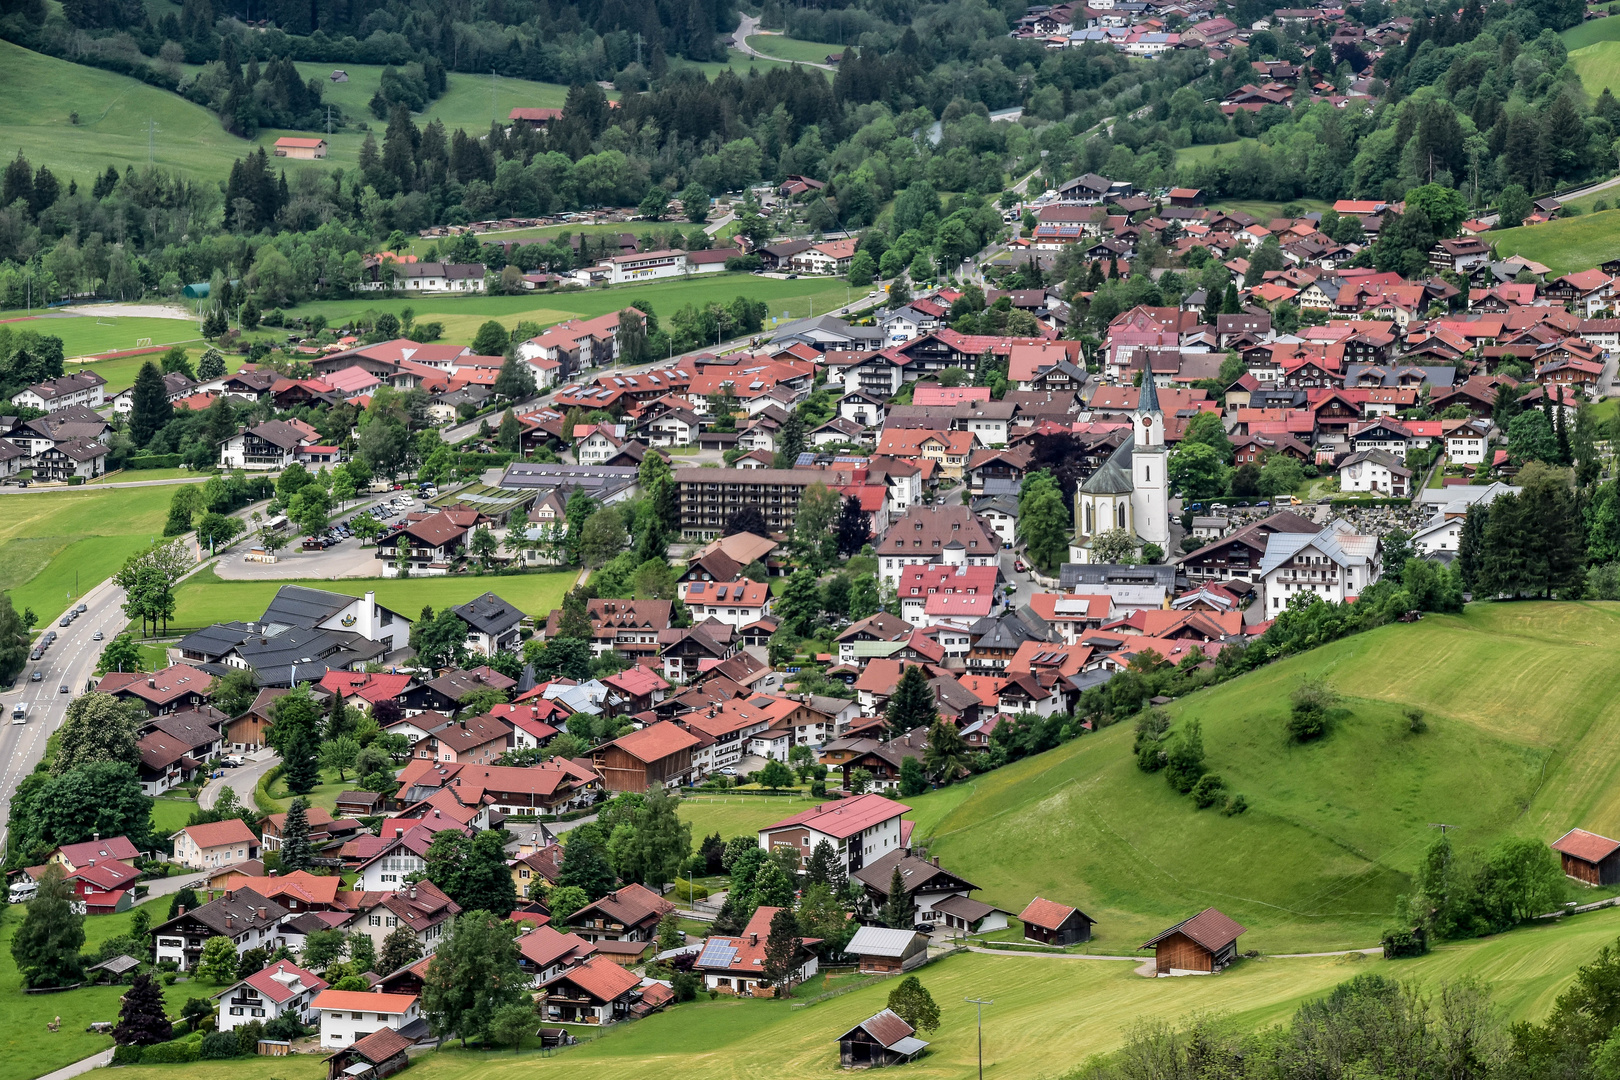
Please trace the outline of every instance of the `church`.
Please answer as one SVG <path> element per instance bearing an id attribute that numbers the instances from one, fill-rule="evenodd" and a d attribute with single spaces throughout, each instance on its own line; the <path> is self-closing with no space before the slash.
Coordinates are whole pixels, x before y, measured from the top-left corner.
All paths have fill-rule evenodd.
<path id="1" fill-rule="evenodd" d="M 1092 540 L 1100 533 L 1123 528 L 1136 538 L 1138 545 L 1153 543 L 1165 552 L 1169 541 L 1167 453 L 1164 436 L 1164 422 L 1152 377 L 1144 378 L 1137 409 L 1132 415 L 1132 433 L 1099 469 L 1077 489 L 1075 499 L 1075 538 L 1070 549 L 1070 561 L 1082 563 L 1101 561 L 1091 555 Z"/>

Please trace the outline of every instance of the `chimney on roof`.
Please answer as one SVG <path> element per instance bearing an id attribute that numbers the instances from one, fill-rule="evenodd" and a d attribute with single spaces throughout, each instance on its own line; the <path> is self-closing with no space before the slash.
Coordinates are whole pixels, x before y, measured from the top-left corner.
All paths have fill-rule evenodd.
<path id="1" fill-rule="evenodd" d="M 177 916 L 183 916 L 186 912 L 186 905 L 181 904 L 177 906 Z"/>
<path id="2" fill-rule="evenodd" d="M 395 834 L 396 838 L 402 838 L 404 831 L 402 827 L 395 827 Z"/>
<path id="3" fill-rule="evenodd" d="M 417 888 L 413 885 L 409 891 L 409 899 L 415 900 L 417 895 Z"/>
<path id="4" fill-rule="evenodd" d="M 88 862 L 88 866 L 95 867 L 95 859 L 91 858 Z"/>
<path id="5" fill-rule="evenodd" d="M 268 920 L 268 911 L 266 907 L 261 906 L 258 910 L 260 919 Z"/>
<path id="6" fill-rule="evenodd" d="M 93 842 L 99 842 L 100 836 L 99 831 L 92 833 Z"/>
<path id="7" fill-rule="evenodd" d="M 758 946 L 759 936 L 757 932 L 750 934 L 750 946 Z"/>
<path id="8" fill-rule="evenodd" d="M 234 917 L 227 914 L 226 923 L 226 929 L 232 929 L 234 924 Z"/>
<path id="9" fill-rule="evenodd" d="M 147 681 L 148 688 L 156 688 L 156 682 L 155 677 L 149 677 Z"/>

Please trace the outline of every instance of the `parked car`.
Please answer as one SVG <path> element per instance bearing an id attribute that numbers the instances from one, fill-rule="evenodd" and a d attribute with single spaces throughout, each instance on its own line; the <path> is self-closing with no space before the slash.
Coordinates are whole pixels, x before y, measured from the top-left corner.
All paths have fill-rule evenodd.
<path id="1" fill-rule="evenodd" d="M 75 610 L 79 615 L 87 612 L 87 604 L 83 603 L 80 603 Z"/>
<path id="2" fill-rule="evenodd" d="M 1027 572 L 1029 568 L 1027 564 L 1021 558 L 1015 560 L 1015 570 L 1019 572 Z"/>

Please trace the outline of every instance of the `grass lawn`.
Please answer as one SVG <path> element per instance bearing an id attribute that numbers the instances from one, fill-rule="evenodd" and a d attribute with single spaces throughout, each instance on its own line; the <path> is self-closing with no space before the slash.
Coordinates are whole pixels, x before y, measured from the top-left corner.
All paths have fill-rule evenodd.
<path id="1" fill-rule="evenodd" d="M 1244 962 L 1213 978 L 1146 979 L 1133 975 L 1131 963 L 1050 956 L 960 954 L 929 965 L 917 973 L 941 1009 L 941 1028 L 927 1035 L 931 1048 L 905 1074 L 930 1080 L 959 1080 L 973 1074 L 977 1050 L 976 1013 L 965 997 L 992 998 L 982 1015 L 986 1074 L 1007 1077 L 1063 1076 L 1092 1055 L 1114 1051 L 1139 1019 L 1178 1021 L 1194 1012 L 1221 1011 L 1246 1028 L 1282 1022 L 1306 999 L 1321 996 L 1338 983 L 1371 971 L 1429 986 L 1467 974 L 1490 983 L 1507 1020 L 1540 1019 L 1573 974 L 1620 931 L 1620 912 L 1611 911 L 1443 948 L 1423 959 L 1393 962 L 1357 956 Z M 882 1008 L 896 982 L 884 980 L 804 1009 L 769 1000 L 700 999 L 646 1019 L 598 1031 L 574 1029 L 586 1043 L 566 1051 L 553 1065 L 577 1080 L 630 1080 L 655 1074 L 667 1080 L 749 1080 L 761 1076 L 793 1080 L 838 1076 L 836 1035 Z M 547 1067 L 535 1052 L 461 1050 L 452 1048 L 416 1058 L 411 1070 L 420 1080 L 517 1080 Z M 314 1080 L 325 1075 L 317 1056 L 287 1059 L 252 1058 L 187 1066 L 185 1080 Z M 163 1080 L 176 1070 L 147 1066 L 126 1069 L 126 1080 Z M 822 987 L 819 979 L 801 990 L 801 998 Z"/>
<path id="2" fill-rule="evenodd" d="M 335 801 L 342 792 L 355 789 L 358 781 L 352 770 L 348 771 L 348 780 L 338 781 L 336 770 L 322 770 L 320 784 L 304 797 L 313 805 L 335 813 Z M 275 803 L 277 811 L 285 810 L 294 797 L 279 775 L 268 788 L 271 800 Z M 244 802 L 249 802 L 252 792 L 238 791 L 238 797 Z"/>
<path id="3" fill-rule="evenodd" d="M 194 471 L 182 468 L 166 469 L 136 470 L 121 469 L 88 482 L 90 486 L 195 477 L 202 475 Z M 206 474 L 201 477 L 206 480 Z"/>
<path id="4" fill-rule="evenodd" d="M 578 575 L 574 572 L 494 576 L 459 575 L 433 578 L 254 581 L 222 581 L 207 568 L 182 584 L 177 592 L 177 611 L 170 625 L 185 627 L 203 626 L 218 621 L 258 619 L 282 585 L 299 585 L 358 596 L 375 590 L 378 601 L 414 619 L 425 604 L 437 610 L 469 600 L 492 590 L 525 612 L 543 617 L 557 606 Z"/>
<path id="5" fill-rule="evenodd" d="M 722 71 L 729 70 L 746 79 L 751 68 L 763 74 L 773 68 L 790 66 L 785 62 L 779 62 L 748 56 L 733 48 L 727 48 L 728 59 L 726 63 L 709 62 L 695 63 L 688 61 L 670 60 L 670 69 L 683 68 L 695 68 L 701 71 L 706 78 L 713 79 Z"/>
<path id="6" fill-rule="evenodd" d="M 843 52 L 846 47 L 842 45 L 800 40 L 778 34 L 760 34 L 751 36 L 747 40 L 748 46 L 759 52 L 788 61 L 819 64 L 825 64 L 827 56 Z"/>
<path id="7" fill-rule="evenodd" d="M 0 1080 L 30 1080 L 113 1046 L 111 1036 L 91 1034 L 86 1029 L 94 1021 L 116 1021 L 123 986 L 88 987 L 58 994 L 23 995 L 20 977 L 10 951 L 10 940 L 24 917 L 24 905 L 12 905 L 0 910 Z M 86 943 L 82 951 L 94 952 L 102 941 L 128 931 L 132 914 L 127 913 L 92 917 L 85 920 Z M 180 981 L 164 991 L 170 1014 L 175 1016 L 188 998 L 211 994 L 219 988 Z M 153 923 L 161 922 L 168 912 L 168 897 L 162 897 L 150 902 Z M 61 1030 L 52 1034 L 45 1025 L 58 1015 L 62 1018 Z"/>
<path id="8" fill-rule="evenodd" d="M 1298 206 L 1302 212 L 1319 211 L 1325 212 L 1332 204 L 1326 201 L 1306 198 L 1301 198 L 1284 202 L 1270 202 L 1254 200 L 1219 200 L 1212 204 L 1213 208 L 1228 212 L 1237 211 L 1246 212 L 1260 219 L 1262 224 L 1272 218 L 1281 217 L 1284 206 Z"/>
<path id="9" fill-rule="evenodd" d="M 1231 159 L 1237 156 L 1247 148 L 1260 146 L 1258 138 L 1243 138 L 1232 142 L 1191 146 L 1176 149 L 1176 163 L 1178 167 L 1206 164 L 1217 158 Z"/>
<path id="10" fill-rule="evenodd" d="M 783 796 L 779 797 L 709 794 L 682 795 L 678 811 L 680 819 L 691 824 L 694 847 L 701 843 L 702 838 L 717 832 L 725 841 L 739 835 L 756 833 L 759 829 L 808 809 L 825 800 L 801 796 Z"/>
<path id="11" fill-rule="evenodd" d="M 295 309 L 298 315 L 319 312 L 335 323 L 367 311 L 399 313 L 405 306 L 413 307 L 417 321 L 439 321 L 445 323 L 445 341 L 469 343 L 484 320 L 494 319 L 510 330 L 519 321 L 534 321 L 544 326 L 575 317 L 593 317 L 620 309 L 638 300 L 650 303 L 659 318 L 666 318 L 688 303 L 728 302 L 738 294 L 768 302 L 771 319 L 799 319 L 843 305 L 850 294 L 841 278 L 805 277 L 793 280 L 760 277 L 739 273 L 708 275 L 703 278 L 523 296 L 373 298 L 310 303 Z"/>
<path id="12" fill-rule="evenodd" d="M 154 831 L 160 836 L 167 836 L 184 827 L 190 821 L 191 815 L 198 809 L 195 801 L 161 797 L 154 799 L 152 817 Z"/>
<path id="13" fill-rule="evenodd" d="M 1574 825 L 1598 831 L 1620 826 L 1620 709 L 1608 691 L 1620 665 L 1608 645 L 1620 620 L 1620 604 L 1583 604 L 1475 604 L 1463 616 L 1439 617 L 1358 635 L 1180 700 L 1169 709 L 1178 720 L 1196 717 L 1203 723 L 1207 767 L 1248 798 L 1248 813 L 1230 818 L 1197 810 L 1159 777 L 1138 770 L 1131 755 L 1132 727 L 1125 723 L 975 779 L 966 796 L 948 792 L 910 800 L 918 809 L 917 841 L 983 890 L 983 899 L 1016 911 L 1035 893 L 1078 905 L 1098 920 L 1100 941 L 1109 949 L 1129 947 L 1190 912 L 1213 904 L 1252 929 L 1245 946 L 1269 952 L 1313 951 L 1373 945 L 1433 835 L 1430 821 L 1458 825 L 1457 843 L 1482 849 L 1508 833 L 1552 840 Z M 1302 677 L 1324 675 L 1346 698 L 1346 714 L 1322 742 L 1298 747 L 1283 738 L 1288 695 Z M 1412 736 L 1401 710 L 1409 704 L 1426 709 L 1429 731 Z M 943 814 L 929 801 L 959 800 Z"/>
<path id="14" fill-rule="evenodd" d="M 1559 33 L 1566 47 L 1572 53 L 1600 43 L 1620 40 L 1620 19 L 1605 18 L 1584 22 Z"/>
<path id="15" fill-rule="evenodd" d="M 127 557 L 160 537 L 175 486 L 0 495 L 0 590 L 9 592 L 16 608 L 31 607 L 41 619 L 54 619 L 72 595 L 80 595 L 119 569 Z"/>
<path id="16" fill-rule="evenodd" d="M 1502 256 L 1519 255 L 1544 264 L 1558 275 L 1594 267 L 1611 256 L 1620 244 L 1620 209 L 1560 219 L 1543 224 L 1491 232 L 1488 237 Z M 1611 46 L 1617 72 L 1620 73 L 1620 41 Z M 1606 191 L 1612 205 L 1619 195 Z M 1613 83 L 1620 87 L 1620 77 Z M 1600 85 L 1594 94 L 1602 91 Z"/>

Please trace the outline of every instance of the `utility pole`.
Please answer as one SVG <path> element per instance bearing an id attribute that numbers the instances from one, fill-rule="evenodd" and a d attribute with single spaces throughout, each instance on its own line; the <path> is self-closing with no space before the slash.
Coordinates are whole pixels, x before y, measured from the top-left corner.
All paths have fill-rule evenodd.
<path id="1" fill-rule="evenodd" d="M 642 54 L 641 50 L 642 44 L 642 36 L 639 31 L 636 34 L 636 61 L 639 66 L 642 62 Z"/>
<path id="2" fill-rule="evenodd" d="M 1444 837 L 1447 830 L 1457 828 L 1457 826 L 1441 823 L 1429 823 L 1429 827 L 1438 828 Z"/>
<path id="3" fill-rule="evenodd" d="M 498 74 L 493 68 L 491 72 L 492 80 L 492 124 L 498 121 Z"/>
<path id="4" fill-rule="evenodd" d="M 149 119 L 147 122 L 149 138 L 149 146 L 148 163 L 153 164 L 155 137 L 155 131 L 158 130 L 158 126 L 154 120 Z"/>
<path id="5" fill-rule="evenodd" d="M 983 1051 L 982 1028 L 982 1008 L 986 1005 L 994 1004 L 992 999 L 963 999 L 968 1003 L 976 1004 L 978 1032 L 978 1070 L 979 1080 L 983 1080 Z"/>
<path id="6" fill-rule="evenodd" d="M 326 107 L 326 129 L 329 136 L 332 132 L 331 113 L 331 107 L 329 103 Z"/>

